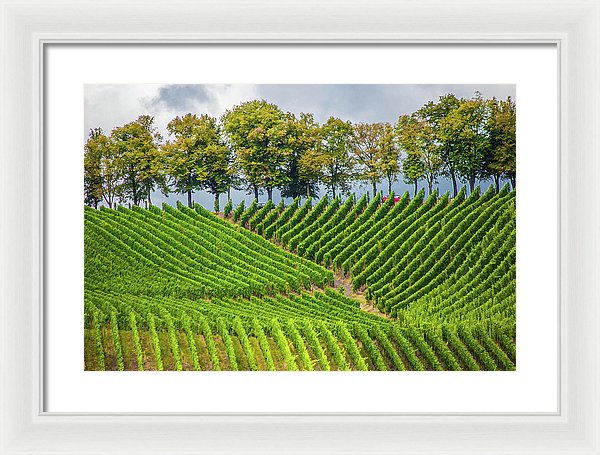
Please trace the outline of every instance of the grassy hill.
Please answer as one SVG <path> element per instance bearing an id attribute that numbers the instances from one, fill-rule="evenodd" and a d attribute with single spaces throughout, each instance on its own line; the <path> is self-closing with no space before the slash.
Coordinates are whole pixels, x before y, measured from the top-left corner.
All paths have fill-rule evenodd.
<path id="1" fill-rule="evenodd" d="M 271 205 L 227 208 L 225 220 L 196 205 L 195 209 L 181 207 L 85 210 L 85 369 L 208 370 L 507 370 L 515 369 L 515 193 L 505 189 L 497 193 L 475 191 L 466 198 L 464 190 L 455 198 L 419 195 L 411 200 L 406 193 L 395 202 L 392 196 L 384 202 L 381 197 L 340 200 L 294 201 L 289 207 Z"/>

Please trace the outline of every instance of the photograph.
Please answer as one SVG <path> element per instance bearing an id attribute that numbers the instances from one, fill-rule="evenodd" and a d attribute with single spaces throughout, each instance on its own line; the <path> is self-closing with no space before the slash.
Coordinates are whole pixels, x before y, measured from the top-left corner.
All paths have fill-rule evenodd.
<path id="1" fill-rule="evenodd" d="M 0 1 L 0 145 L 0 184 L 4 188 L 0 213 L 0 454 L 147 454 L 422 454 L 600 455 L 600 280 L 600 204 L 600 128 L 600 3 L 596 0 L 431 0 L 298 2 L 210 1 L 122 0 L 111 2 L 94 0 Z"/>
<path id="2" fill-rule="evenodd" d="M 84 269 L 84 371 L 391 371 L 517 371 L 516 284 L 516 84 L 103 84 L 84 85 L 83 153 Z"/>

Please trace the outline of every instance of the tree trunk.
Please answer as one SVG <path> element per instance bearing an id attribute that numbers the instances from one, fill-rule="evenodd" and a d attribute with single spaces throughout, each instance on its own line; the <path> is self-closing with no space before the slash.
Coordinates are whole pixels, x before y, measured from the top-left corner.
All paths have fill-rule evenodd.
<path id="1" fill-rule="evenodd" d="M 392 182 L 391 178 L 388 178 L 388 195 L 390 195 L 392 191 Z"/>
<path id="2" fill-rule="evenodd" d="M 137 206 L 139 203 L 139 198 L 137 184 L 136 186 L 135 180 L 133 180 L 132 185 L 133 200 L 133 204 Z"/>
<path id="3" fill-rule="evenodd" d="M 372 183 L 373 197 L 375 198 L 377 190 L 376 189 L 376 181 L 373 180 Z"/>
<path id="4" fill-rule="evenodd" d="M 472 193 L 474 189 L 475 185 L 475 177 L 471 177 L 473 176 L 469 177 L 469 181 L 470 193 Z"/>
<path id="5" fill-rule="evenodd" d="M 416 178 L 414 181 L 415 189 L 414 193 L 414 197 L 416 197 L 418 189 L 418 181 Z"/>
<path id="6" fill-rule="evenodd" d="M 457 181 L 456 176 L 454 172 L 451 173 L 451 178 L 453 183 L 453 187 L 454 197 L 456 197 L 458 193 L 457 185 Z"/>
<path id="7" fill-rule="evenodd" d="M 272 201 L 272 197 L 273 189 L 271 188 L 267 188 L 268 200 L 271 201 Z"/>
<path id="8" fill-rule="evenodd" d="M 428 178 L 428 183 L 429 195 L 431 195 L 432 191 L 433 182 L 432 178 L 430 181 Z"/>
<path id="9" fill-rule="evenodd" d="M 192 208 L 192 191 L 190 190 L 187 191 L 188 207 L 191 208 Z"/>
<path id="10" fill-rule="evenodd" d="M 500 176 L 499 174 L 495 174 L 494 176 L 495 184 L 496 193 L 500 192 L 499 191 L 500 180 Z"/>
<path id="11" fill-rule="evenodd" d="M 148 206 L 151 206 L 152 204 L 151 198 L 151 194 L 152 193 L 148 192 Z"/>
<path id="12" fill-rule="evenodd" d="M 259 191 L 258 186 L 254 184 L 253 186 L 254 192 L 255 200 L 258 200 L 259 195 Z"/>
<path id="13" fill-rule="evenodd" d="M 219 203 L 219 193 L 216 193 L 214 196 L 214 209 L 217 214 L 220 210 Z"/>
<path id="14" fill-rule="evenodd" d="M 336 196 L 335 186 L 332 186 L 332 194 L 334 200 Z"/>
<path id="15" fill-rule="evenodd" d="M 227 189 L 227 198 L 228 202 L 231 202 L 231 189 L 230 185 Z"/>

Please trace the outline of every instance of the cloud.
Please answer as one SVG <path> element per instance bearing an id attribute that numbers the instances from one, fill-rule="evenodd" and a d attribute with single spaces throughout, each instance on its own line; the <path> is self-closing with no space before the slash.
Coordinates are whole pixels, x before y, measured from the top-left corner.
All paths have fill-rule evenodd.
<path id="1" fill-rule="evenodd" d="M 258 94 L 254 85 L 249 84 L 229 85 L 156 84 L 87 84 L 84 91 L 84 135 L 86 139 L 90 129 L 99 127 L 108 133 L 114 128 L 125 124 L 134 120 L 141 115 L 149 115 L 154 117 L 156 126 L 166 138 L 167 136 L 166 127 L 170 120 L 188 113 L 207 114 L 218 118 L 228 109 L 239 103 L 257 98 Z"/>
<path id="2" fill-rule="evenodd" d="M 150 100 L 147 104 L 153 107 L 162 107 L 167 110 L 173 111 L 191 109 L 199 103 L 207 103 L 211 100 L 212 94 L 208 86 L 203 85 L 183 84 L 175 84 L 171 85 L 164 85 L 159 88 L 158 95 Z"/>
<path id="3" fill-rule="evenodd" d="M 303 112 L 312 112 L 318 122 L 324 122 L 331 116 L 337 117 L 354 122 L 386 122 L 395 123 L 400 115 L 412 113 L 429 101 L 435 101 L 444 94 L 453 93 L 458 97 L 472 97 L 477 89 L 485 98 L 495 96 L 503 99 L 509 96 L 515 97 L 515 85 L 468 85 L 464 84 L 446 85 L 408 85 L 344 84 L 316 85 L 257 85 L 259 96 L 277 105 L 284 110 L 296 113 Z"/>
<path id="4" fill-rule="evenodd" d="M 263 99 L 276 104 L 283 110 L 298 114 L 302 112 L 313 113 L 318 122 L 324 122 L 331 116 L 354 122 L 396 122 L 399 115 L 412 113 L 428 101 L 434 101 L 446 93 L 453 93 L 458 97 L 471 97 L 477 89 L 485 98 L 515 96 L 516 85 L 467 85 L 461 84 L 439 85 L 313 84 L 274 84 L 264 85 L 242 84 L 219 85 L 169 84 L 103 84 L 85 86 L 85 136 L 91 128 L 101 127 L 107 132 L 144 114 L 154 116 L 156 125 L 163 135 L 167 137 L 166 126 L 173 118 L 189 113 L 206 114 L 219 118 L 227 110 L 243 102 L 255 99 Z"/>
<path id="5" fill-rule="evenodd" d="M 86 84 L 84 88 L 84 135 L 88 134 L 90 129 L 100 127 L 108 134 L 114 128 L 125 124 L 134 120 L 140 115 L 148 113 L 144 107 L 144 100 L 153 98 L 157 95 L 160 85 L 154 84 Z"/>

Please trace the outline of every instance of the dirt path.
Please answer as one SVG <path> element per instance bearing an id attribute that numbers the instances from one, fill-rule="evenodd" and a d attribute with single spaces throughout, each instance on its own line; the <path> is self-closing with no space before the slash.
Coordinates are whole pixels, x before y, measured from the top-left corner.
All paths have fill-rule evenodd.
<path id="1" fill-rule="evenodd" d="M 359 291 L 354 293 L 352 290 L 352 284 L 350 278 L 342 276 L 341 272 L 337 271 L 339 272 L 334 272 L 334 286 L 337 290 L 341 287 L 345 288 L 344 289 L 344 295 L 348 297 L 356 299 L 360 302 L 360 308 L 364 311 L 368 312 L 387 319 L 391 319 L 389 316 L 379 311 L 373 304 L 369 302 L 365 299 L 364 292 Z"/>
<path id="2" fill-rule="evenodd" d="M 353 292 L 351 279 L 348 277 L 344 277 L 340 271 L 334 271 L 334 288 L 338 289 L 343 286 L 345 296 L 355 299 L 359 301 L 361 310 L 362 310 L 387 319 L 392 320 L 392 318 L 378 310 L 373 304 L 367 301 L 363 291 Z M 323 290 L 314 285 L 311 288 L 311 292 L 321 291 Z M 218 218 L 225 219 L 223 212 L 214 213 Z M 280 247 L 282 247 L 272 238 L 270 242 Z M 239 225 L 230 220 L 235 226 Z M 286 251 L 296 255 L 288 250 L 283 248 Z M 331 270 L 333 269 L 329 268 L 327 269 Z"/>

